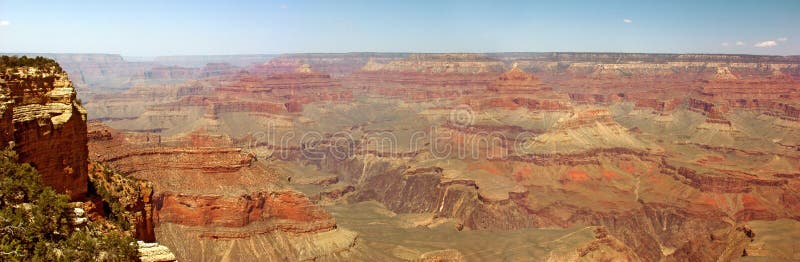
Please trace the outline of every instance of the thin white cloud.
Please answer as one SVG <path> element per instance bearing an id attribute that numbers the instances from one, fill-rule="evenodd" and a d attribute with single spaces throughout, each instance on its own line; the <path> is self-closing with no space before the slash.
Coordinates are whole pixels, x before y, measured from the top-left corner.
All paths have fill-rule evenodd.
<path id="1" fill-rule="evenodd" d="M 781 37 L 777 39 L 777 41 L 784 42 L 788 40 L 788 38 L 786 37 Z"/>
<path id="2" fill-rule="evenodd" d="M 745 43 L 741 41 L 737 41 L 735 44 L 735 45 L 740 46 L 744 46 L 745 44 Z"/>
<path id="3" fill-rule="evenodd" d="M 11 24 L 10 21 L 2 20 L 0 20 L 0 26 L 9 26 Z"/>
<path id="4" fill-rule="evenodd" d="M 623 19 L 623 22 L 628 24 L 633 23 L 633 20 L 626 18 L 627 19 Z"/>
<path id="5" fill-rule="evenodd" d="M 775 41 L 769 40 L 771 41 L 765 41 L 757 43 L 753 46 L 758 47 L 764 48 L 767 47 L 772 47 L 777 46 L 777 42 Z"/>
<path id="6" fill-rule="evenodd" d="M 280 7 L 282 9 L 288 9 L 288 5 L 286 4 L 281 4 Z"/>
<path id="7" fill-rule="evenodd" d="M 723 46 L 726 47 L 730 45 L 728 42 L 724 42 L 720 44 Z"/>

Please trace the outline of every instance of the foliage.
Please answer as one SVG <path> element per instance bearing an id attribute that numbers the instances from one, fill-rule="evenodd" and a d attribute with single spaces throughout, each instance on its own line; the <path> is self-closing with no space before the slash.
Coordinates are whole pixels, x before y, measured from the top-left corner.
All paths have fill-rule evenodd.
<path id="1" fill-rule="evenodd" d="M 135 221 L 136 219 L 133 213 L 136 205 L 136 200 L 141 199 L 142 193 L 138 189 L 140 188 L 136 185 L 137 180 L 116 172 L 101 163 L 95 163 L 90 166 L 89 179 L 90 184 L 89 189 L 91 194 L 99 196 L 105 203 L 108 203 L 109 212 L 108 219 L 112 221 L 124 231 L 135 230 L 134 226 L 131 221 Z"/>
<path id="2" fill-rule="evenodd" d="M 74 213 L 68 201 L 68 197 L 42 185 L 38 172 L 28 164 L 19 164 L 15 153 L 10 150 L 0 152 L 0 232 L 0 261 L 80 261 L 109 260 L 113 261 L 136 260 L 138 255 L 135 245 L 130 244 L 136 240 L 120 232 L 103 230 L 100 225 L 90 222 L 77 226 L 72 224 Z"/>
<path id="3" fill-rule="evenodd" d="M 39 56 L 37 56 L 34 58 L 29 58 L 26 56 L 17 57 L 19 56 L 8 56 L 4 55 L 0 57 L 0 71 L 3 72 L 8 68 L 28 67 L 45 68 L 53 68 L 57 72 L 63 72 L 63 70 L 60 66 L 55 60 Z"/>

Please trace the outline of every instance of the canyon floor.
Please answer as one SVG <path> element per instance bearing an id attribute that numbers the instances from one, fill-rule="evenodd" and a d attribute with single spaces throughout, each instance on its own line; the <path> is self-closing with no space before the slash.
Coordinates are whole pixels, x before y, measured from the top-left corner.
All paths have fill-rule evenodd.
<path id="1" fill-rule="evenodd" d="M 113 55 L 52 55 L 70 76 L 88 113 L 88 157 L 129 176 L 153 182 L 153 219 L 155 239 L 172 250 L 180 261 L 226 260 L 421 261 L 578 261 L 639 261 L 800 260 L 800 182 L 800 58 L 775 56 L 566 53 L 424 54 L 349 53 L 227 57 L 202 65 L 166 60 L 133 63 Z"/>

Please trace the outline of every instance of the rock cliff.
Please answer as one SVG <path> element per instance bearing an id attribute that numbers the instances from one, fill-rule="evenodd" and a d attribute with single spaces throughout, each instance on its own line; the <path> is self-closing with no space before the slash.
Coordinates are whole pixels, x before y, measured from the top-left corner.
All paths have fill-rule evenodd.
<path id="1" fill-rule="evenodd" d="M 66 74 L 55 61 L 40 57 L 32 58 L 3 56 L 0 62 L 0 110 L 3 116 L 0 126 L 0 143 L 8 145 L 21 162 L 26 162 L 37 169 L 42 184 L 68 196 L 73 202 L 72 228 L 64 227 L 48 230 L 57 236 L 74 230 L 85 231 L 82 241 L 96 244 L 100 241 L 113 241 L 105 238 L 112 235 L 127 248 L 132 248 L 133 243 L 124 243 L 136 239 L 154 241 L 151 200 L 152 187 L 148 182 L 132 180 L 100 165 L 88 162 L 88 138 L 86 112 L 77 98 L 75 90 Z M 129 254 L 120 249 L 118 254 L 110 254 L 103 250 L 97 259 L 118 259 L 124 256 L 136 256 L 135 249 Z M 59 238 L 50 236 L 51 240 L 34 238 L 36 247 Z M 47 250 L 57 250 L 57 258 L 65 259 L 59 248 L 48 246 Z M 52 227 L 64 222 L 53 215 Z M 11 233 L 11 241 L 15 242 L 16 233 Z M 161 253 L 169 253 L 167 249 L 161 249 Z M 113 247 L 100 247 L 111 251 Z M 49 208 L 64 208 L 64 206 L 54 206 Z M 82 250 L 90 253 L 98 250 Z"/>
<path id="2" fill-rule="evenodd" d="M 104 163 L 130 176 L 153 182 L 153 191 L 144 203 L 144 215 L 152 214 L 153 223 L 144 226 L 155 226 L 155 239 L 174 250 L 179 259 L 201 260 L 210 259 L 237 258 L 256 256 L 266 259 L 287 259 L 291 260 L 328 255 L 346 249 L 353 244 L 355 235 L 348 231 L 337 231 L 335 220 L 306 196 L 283 185 L 282 175 L 256 161 L 254 155 L 244 152 L 241 148 L 231 147 L 232 142 L 224 136 L 217 136 L 200 131 L 176 138 L 152 138 L 148 135 L 125 134 L 93 121 L 90 125 L 90 149 L 94 160 Z M 300 253 L 279 254 L 269 247 L 259 247 L 255 249 L 242 249 L 226 246 L 227 240 L 253 244 L 265 241 L 285 241 L 281 244 Z M 331 240 L 332 248 L 314 247 L 311 242 L 318 238 Z M 230 254 L 206 251 L 201 247 L 227 248 L 236 249 L 236 253 Z M 314 256 L 308 257 L 307 252 L 312 252 Z"/>
<path id="3" fill-rule="evenodd" d="M 67 76 L 56 63 L 40 67 L 29 66 L 17 67 L 2 67 L 0 87 L 0 101 L 3 117 L 0 125 L 3 133 L 0 137 L 0 144 L 7 146 L 11 143 L 20 156 L 20 161 L 29 162 L 38 169 L 45 184 L 76 199 L 87 193 L 87 160 L 88 150 L 86 146 L 86 112 L 77 99 L 75 90 Z"/>

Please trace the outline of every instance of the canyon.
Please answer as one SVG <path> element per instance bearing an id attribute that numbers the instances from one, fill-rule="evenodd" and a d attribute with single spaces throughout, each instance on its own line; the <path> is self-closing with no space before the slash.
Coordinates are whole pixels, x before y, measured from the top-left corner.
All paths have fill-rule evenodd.
<path id="1" fill-rule="evenodd" d="M 23 161 L 35 164 L 49 185 L 76 198 L 87 193 L 88 177 L 107 169 L 138 182 L 125 187 L 140 199 L 126 201 L 135 214 L 136 238 L 168 247 L 178 260 L 198 261 L 217 260 L 254 261 L 267 260 L 376 261 L 592 260 L 638 261 L 799 260 L 800 248 L 793 240 L 800 236 L 800 56 L 671 54 L 568 53 L 407 54 L 403 53 L 347 53 L 185 57 L 167 57 L 133 63 L 115 55 L 43 54 L 57 60 L 65 72 L 6 70 L 0 95 L 2 145 L 12 140 Z"/>

